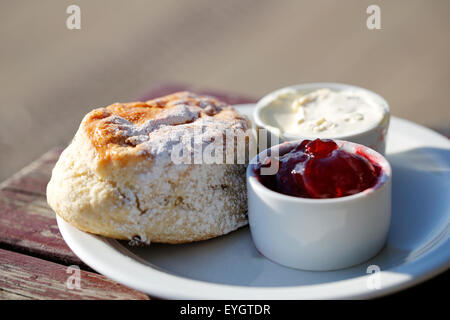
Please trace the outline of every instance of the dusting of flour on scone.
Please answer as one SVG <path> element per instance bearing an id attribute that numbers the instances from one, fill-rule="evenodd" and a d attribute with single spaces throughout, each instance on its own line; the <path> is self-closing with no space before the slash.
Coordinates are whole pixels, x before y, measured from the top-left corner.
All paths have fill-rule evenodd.
<path id="1" fill-rule="evenodd" d="M 72 142 L 63 152 L 53 170 L 51 179 L 47 187 L 47 199 L 49 204 L 60 217 L 81 230 L 113 238 L 143 242 L 180 243 L 203 240 L 226 234 L 247 224 L 245 164 L 199 164 L 192 160 L 194 151 L 211 145 L 220 146 L 225 130 L 240 134 L 250 129 L 250 121 L 239 114 L 230 106 L 211 97 L 181 92 L 145 102 L 117 103 L 104 108 L 95 109 L 85 116 Z M 174 146 L 182 147 L 186 151 L 176 158 L 184 161 L 174 164 Z M 191 132 L 201 132 L 201 138 L 190 139 Z M 225 156 L 236 150 L 224 150 Z"/>

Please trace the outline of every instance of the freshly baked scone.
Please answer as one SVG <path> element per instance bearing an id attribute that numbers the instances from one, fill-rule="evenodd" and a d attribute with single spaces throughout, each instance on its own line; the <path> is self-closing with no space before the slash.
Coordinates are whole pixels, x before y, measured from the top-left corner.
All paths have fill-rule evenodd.
<path id="1" fill-rule="evenodd" d="M 222 158 L 214 163 L 200 163 L 196 151 L 212 145 L 216 147 L 225 146 L 225 130 L 242 135 L 251 127 L 249 120 L 239 114 L 231 107 L 211 97 L 185 92 L 180 92 L 146 102 L 116 103 L 104 108 L 95 109 L 85 116 L 71 144 L 64 150 L 54 168 L 47 189 L 47 199 L 49 204 L 60 217 L 81 230 L 113 238 L 133 240 L 141 242 L 181 243 L 208 239 L 228 233 L 247 224 L 247 209 L 245 173 L 245 164 L 223 164 Z M 223 148 L 223 157 L 233 157 L 236 148 L 235 144 L 233 148 Z"/>

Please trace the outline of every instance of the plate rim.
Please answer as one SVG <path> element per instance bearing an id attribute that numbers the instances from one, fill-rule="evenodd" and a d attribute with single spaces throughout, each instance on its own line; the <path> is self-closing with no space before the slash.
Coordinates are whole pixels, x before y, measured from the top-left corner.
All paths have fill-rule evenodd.
<path id="1" fill-rule="evenodd" d="M 135 259 L 135 255 L 129 250 L 126 255 L 113 247 L 112 242 L 120 246 L 116 240 L 86 233 L 77 229 L 57 215 L 57 224 L 64 239 L 72 251 L 84 262 L 98 272 L 120 283 L 155 297 L 173 299 L 185 299 L 200 300 L 211 299 L 211 291 L 220 293 L 215 299 L 243 300 L 254 299 L 268 300 L 317 299 L 362 299 L 373 298 L 397 292 L 424 281 L 444 271 L 450 267 L 450 262 L 439 252 L 450 252 L 450 239 L 448 238 L 435 246 L 432 250 L 409 262 L 384 271 L 380 271 L 380 277 L 388 284 L 377 290 L 365 288 L 363 284 L 367 283 L 369 275 L 321 284 L 277 287 L 256 287 L 232 285 L 203 281 L 189 278 L 156 269 Z M 117 271 L 110 261 L 102 260 L 101 255 L 112 257 L 125 269 L 134 271 L 138 274 L 145 272 L 146 281 L 131 279 Z M 152 286 L 150 290 L 147 285 L 149 280 L 162 283 L 158 285 Z M 83 237 L 90 237 L 88 246 L 82 246 L 83 239 L 78 238 Z M 179 289 L 180 285 L 187 286 L 191 291 L 183 291 Z M 346 288 L 346 293 L 342 293 L 342 288 Z M 91 243 L 94 238 L 97 243 Z M 176 284 L 178 288 L 170 286 Z"/>
<path id="2" fill-rule="evenodd" d="M 359 299 L 374 298 L 393 293 L 408 288 L 435 276 L 450 268 L 450 249 L 449 224 L 443 226 L 442 231 L 446 232 L 446 237 L 435 244 L 432 249 L 406 263 L 379 272 L 383 285 L 381 289 L 369 289 L 366 285 L 370 274 L 348 279 L 310 285 L 304 285 L 269 287 L 261 286 L 254 287 L 217 283 L 193 279 L 167 272 L 143 263 L 138 260 L 136 255 L 129 250 L 126 254 L 117 250 L 114 245 L 120 245 L 116 240 L 110 239 L 80 231 L 56 215 L 58 227 L 64 240 L 72 251 L 85 263 L 98 272 L 120 283 L 155 297 L 173 299 L 242 299 L 246 300 L 251 299 L 271 300 L 286 299 Z M 430 129 L 410 121 L 392 116 L 391 120 L 416 129 L 424 130 L 431 134 L 450 147 L 449 139 Z M 145 279 L 136 279 L 131 275 L 145 272 Z M 235 107 L 250 107 L 255 104 L 242 104 Z M 123 268 L 132 272 L 119 272 Z M 111 259 L 115 259 L 115 263 L 111 265 Z M 215 292 L 215 297 L 211 297 L 211 292 Z M 117 265 L 121 266 L 118 272 Z M 426 243 L 433 240 L 435 236 Z"/>

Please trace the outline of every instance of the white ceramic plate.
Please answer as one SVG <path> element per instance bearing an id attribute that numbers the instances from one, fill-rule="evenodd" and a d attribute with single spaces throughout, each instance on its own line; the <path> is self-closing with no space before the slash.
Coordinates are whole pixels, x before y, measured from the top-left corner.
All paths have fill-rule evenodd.
<path id="1" fill-rule="evenodd" d="M 450 265 L 450 143 L 448 139 L 428 129 L 407 121 L 392 117 L 387 146 L 387 157 L 393 169 L 393 203 L 392 222 L 387 245 L 376 257 L 360 265 L 346 269 L 328 272 L 312 272 L 290 269 L 276 264 L 262 257 L 256 250 L 252 242 L 248 227 L 219 238 L 191 244 L 175 245 L 153 244 L 145 248 L 131 248 L 124 242 L 93 235 L 80 231 L 58 218 L 58 226 L 69 247 L 87 264 L 97 271 L 118 282 L 157 297 L 175 299 L 340 299 L 377 297 L 409 287 L 448 269 Z M 237 109 L 247 115 L 251 114 L 253 105 L 237 105 Z M 375 276 L 367 273 L 370 265 L 377 265 L 381 271 Z"/>

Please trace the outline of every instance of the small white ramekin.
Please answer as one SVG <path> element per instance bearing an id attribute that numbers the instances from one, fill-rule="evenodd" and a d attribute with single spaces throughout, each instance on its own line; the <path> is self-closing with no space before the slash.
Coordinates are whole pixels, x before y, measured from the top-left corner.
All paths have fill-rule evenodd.
<path id="1" fill-rule="evenodd" d="M 333 270 L 349 267 L 364 262 L 377 254 L 385 243 L 390 225 L 391 211 L 391 168 L 386 159 L 380 154 L 364 146 L 345 141 L 335 140 L 338 145 L 349 152 L 361 150 L 382 167 L 382 174 L 377 184 L 373 187 L 354 195 L 339 198 L 321 199 L 300 198 L 286 195 L 270 190 L 259 181 L 254 171 L 254 165 L 258 158 L 263 161 L 267 156 L 268 148 L 253 159 L 247 170 L 248 209 L 249 223 L 252 237 L 255 245 L 259 252 L 267 258 L 282 265 L 298 269 L 318 271 Z M 299 143 L 299 141 L 280 144 L 271 148 L 281 154 L 291 145 Z"/>
<path id="2" fill-rule="evenodd" d="M 390 118 L 390 109 L 388 104 L 384 98 L 377 94 L 369 90 L 359 87 L 351 85 L 338 83 L 319 82 L 315 83 L 308 83 L 290 86 L 276 90 L 266 95 L 258 101 L 253 115 L 256 129 L 264 129 L 278 137 L 279 142 L 292 141 L 302 139 L 313 139 L 317 137 L 312 136 L 308 137 L 284 133 L 280 135 L 276 129 L 265 122 L 262 115 L 264 108 L 281 95 L 293 91 L 306 94 L 317 89 L 326 88 L 336 91 L 341 91 L 347 89 L 357 90 L 365 93 L 371 96 L 384 110 L 384 114 L 381 121 L 361 132 L 352 135 L 328 136 L 325 138 L 344 140 L 364 145 L 377 151 L 383 155 L 385 154 L 386 140 Z"/>

